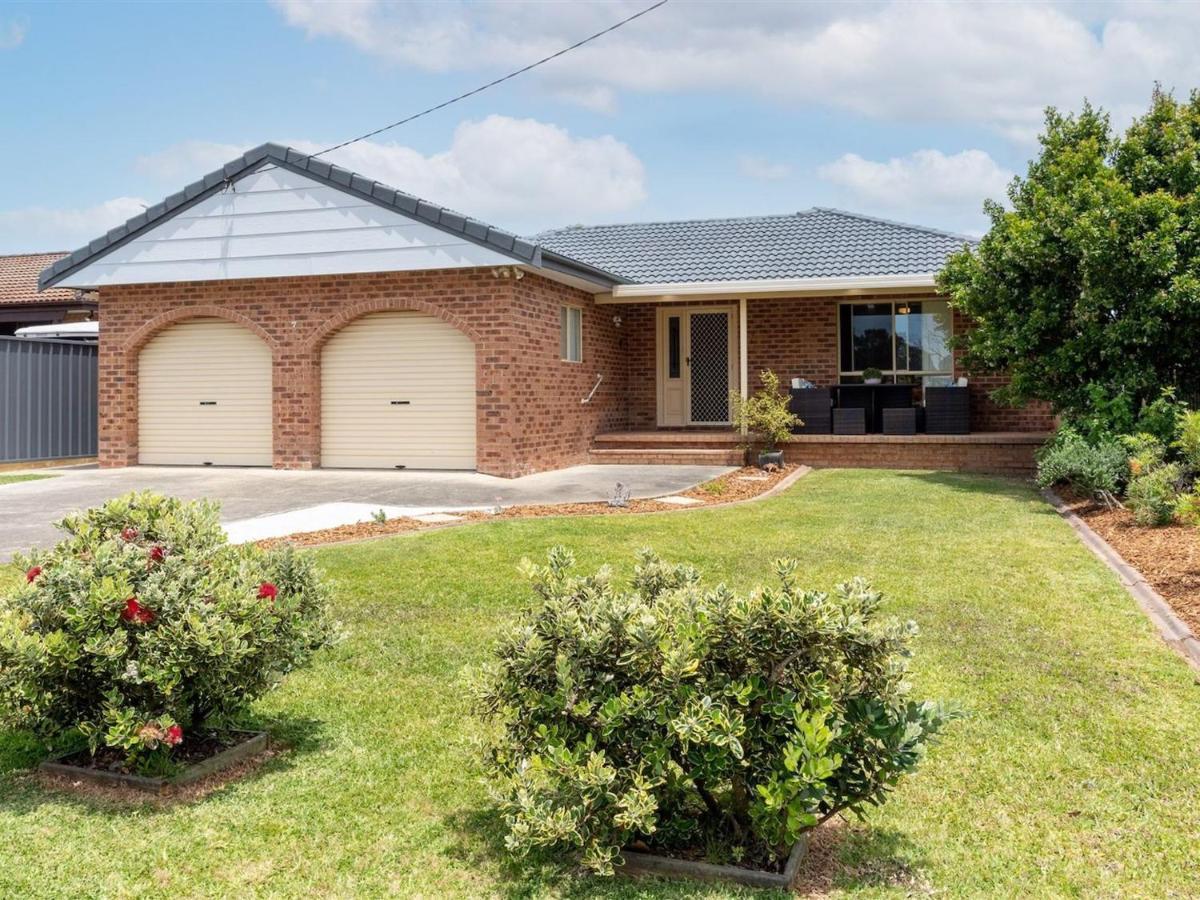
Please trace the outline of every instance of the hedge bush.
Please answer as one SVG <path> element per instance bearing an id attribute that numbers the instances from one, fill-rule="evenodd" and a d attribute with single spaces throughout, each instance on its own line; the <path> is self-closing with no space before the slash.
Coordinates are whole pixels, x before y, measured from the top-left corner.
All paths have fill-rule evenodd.
<path id="1" fill-rule="evenodd" d="M 121 752 L 127 764 L 138 768 L 162 764 L 181 743 L 218 725 L 306 661 L 333 637 L 328 589 L 308 559 L 287 548 L 268 551 L 228 544 L 219 524 L 217 505 L 207 502 L 186 502 L 150 493 L 134 493 L 58 522 L 67 537 L 51 550 L 17 560 L 27 571 L 24 585 L 0 599 L 0 725 L 31 730 L 53 745 L 83 737 L 94 754 L 104 746 Z"/>
<path id="2" fill-rule="evenodd" d="M 777 563 L 778 585 L 742 594 L 723 586 L 705 589 L 692 566 L 669 564 L 643 550 L 629 588 L 615 586 L 607 568 L 583 578 L 572 574 L 573 556 L 562 547 L 552 550 L 546 567 L 524 563 L 538 600 L 503 637 L 478 686 L 477 702 L 491 729 L 486 765 L 508 828 L 507 846 L 519 855 L 536 848 L 579 849 L 587 867 L 610 873 L 623 848 L 638 840 L 663 851 L 707 849 L 709 858 L 779 865 L 799 836 L 841 810 L 860 811 L 883 802 L 900 778 L 916 768 L 930 741 L 954 714 L 910 696 L 905 672 L 915 625 L 880 620 L 881 595 L 857 578 L 829 594 L 799 588 L 795 560 Z"/>
<path id="3" fill-rule="evenodd" d="M 1151 469 L 1135 477 L 1130 481 L 1126 496 L 1126 503 L 1132 509 L 1136 523 L 1145 526 L 1162 526 L 1171 523 L 1175 515 L 1179 493 L 1179 483 L 1183 474 L 1181 466 L 1176 463 L 1166 463 Z"/>
<path id="4" fill-rule="evenodd" d="M 1042 488 L 1065 483 L 1081 493 L 1089 495 L 1116 494 L 1128 479 L 1129 465 L 1126 448 L 1120 441 L 1109 437 L 1101 437 L 1091 442 L 1070 426 L 1063 426 L 1037 454 L 1037 482 Z"/>

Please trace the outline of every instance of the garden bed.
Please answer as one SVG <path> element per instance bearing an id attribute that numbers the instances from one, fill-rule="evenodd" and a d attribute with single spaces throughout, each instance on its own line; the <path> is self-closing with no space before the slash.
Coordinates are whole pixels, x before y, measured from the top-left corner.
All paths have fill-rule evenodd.
<path id="1" fill-rule="evenodd" d="M 1080 517 L 1132 566 L 1138 570 L 1146 580 L 1170 605 L 1176 614 L 1187 624 L 1194 634 L 1200 634 L 1200 530 L 1190 525 L 1174 524 L 1158 527 L 1139 526 L 1135 523 L 1131 510 L 1119 508 L 1110 509 L 1090 499 L 1066 492 L 1062 495 L 1068 507 Z"/>
<path id="2" fill-rule="evenodd" d="M 368 521 L 262 540 L 256 543 L 265 548 L 285 543 L 301 546 L 315 546 L 368 539 L 488 520 L 564 516 L 586 516 L 660 512 L 740 502 L 766 494 L 797 473 L 799 466 L 787 465 L 769 472 L 753 467 L 740 468 L 675 495 L 687 498 L 697 503 L 687 505 L 655 499 L 631 499 L 623 506 L 612 506 L 606 501 L 577 503 L 522 505 L 501 508 L 499 512 L 472 511 L 462 513 L 454 522 L 426 522 L 413 518 L 399 517 L 380 522 Z"/>
<path id="3" fill-rule="evenodd" d="M 225 771 L 266 750 L 269 736 L 264 732 L 231 731 L 198 736 L 175 749 L 171 758 L 182 767 L 175 774 L 163 776 L 146 776 L 131 771 L 125 763 L 125 753 L 111 748 L 102 748 L 93 756 L 86 750 L 76 751 L 44 762 L 38 767 L 44 774 L 63 777 L 72 781 L 131 789 L 161 794 L 167 794 L 205 778 Z"/>

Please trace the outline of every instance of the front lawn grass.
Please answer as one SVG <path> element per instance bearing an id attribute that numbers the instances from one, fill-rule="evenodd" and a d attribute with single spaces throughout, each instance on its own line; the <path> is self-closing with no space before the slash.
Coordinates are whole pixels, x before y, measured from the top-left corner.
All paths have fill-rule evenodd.
<path id="1" fill-rule="evenodd" d="M 557 896 L 664 897 L 771 896 L 727 887 L 598 879 L 574 874 L 566 860 L 546 857 L 521 865 L 504 857 L 501 828 L 488 806 L 469 744 L 477 732 L 462 684 L 467 670 L 485 659 L 497 627 L 530 597 L 514 567 L 522 556 L 540 557 L 556 542 L 573 547 L 586 568 L 610 561 L 626 576 L 636 548 L 651 545 L 669 559 L 694 561 L 708 576 L 745 587 L 770 577 L 770 560 L 785 554 L 801 559 L 801 584 L 825 588 L 852 574 L 865 574 L 888 595 L 888 610 L 921 624 L 913 678 L 922 695 L 958 700 L 971 715 L 952 727 L 919 774 L 904 783 L 887 806 L 845 829 L 826 873 L 834 896 L 898 896 L 929 891 L 948 896 L 1191 896 L 1200 882 L 1200 689 L 1191 670 L 1163 644 L 1129 596 L 1031 489 L 1003 480 L 943 474 L 831 470 L 814 472 L 777 499 L 730 508 L 650 515 L 496 522 L 315 551 L 337 584 L 340 614 L 351 636 L 254 708 L 255 715 L 295 748 L 258 773 L 190 805 L 121 805 L 45 791 L 28 774 L 41 752 L 26 736 L 0 734 L 0 896 Z"/>
<path id="2" fill-rule="evenodd" d="M 4 474 L 0 473 L 0 485 L 53 478 L 59 476 L 47 474 Z"/>

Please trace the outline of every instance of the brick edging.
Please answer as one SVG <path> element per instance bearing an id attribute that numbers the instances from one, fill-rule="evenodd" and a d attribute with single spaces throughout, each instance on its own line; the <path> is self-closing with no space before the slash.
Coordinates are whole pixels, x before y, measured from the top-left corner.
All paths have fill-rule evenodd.
<path id="1" fill-rule="evenodd" d="M 1182 655 L 1195 670 L 1200 671 L 1200 642 L 1187 625 L 1177 616 L 1163 597 L 1149 584 L 1141 573 L 1131 565 L 1078 515 L 1071 510 L 1053 490 L 1045 489 L 1040 493 L 1067 522 L 1077 534 L 1084 545 L 1116 574 L 1119 580 L 1157 629 L 1164 641 Z"/>

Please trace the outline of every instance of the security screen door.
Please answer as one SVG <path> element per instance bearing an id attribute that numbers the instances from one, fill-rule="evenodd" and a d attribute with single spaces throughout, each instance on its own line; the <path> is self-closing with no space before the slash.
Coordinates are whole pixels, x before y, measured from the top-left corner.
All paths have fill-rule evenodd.
<path id="1" fill-rule="evenodd" d="M 730 369 L 731 317 L 729 311 L 688 312 L 687 344 L 687 360 L 689 372 L 689 424 L 726 424 L 730 421 L 729 392 L 731 386 Z"/>

